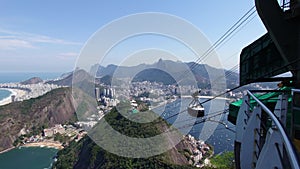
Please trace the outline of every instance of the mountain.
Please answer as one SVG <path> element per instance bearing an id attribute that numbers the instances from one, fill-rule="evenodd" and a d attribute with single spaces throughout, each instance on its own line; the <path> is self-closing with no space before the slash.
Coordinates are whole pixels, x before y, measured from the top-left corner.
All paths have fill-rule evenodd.
<path id="1" fill-rule="evenodd" d="M 112 76 L 108 75 L 106 75 L 100 78 L 98 78 L 95 80 L 99 83 L 101 83 L 107 85 L 111 85 L 112 80 Z"/>
<path id="2" fill-rule="evenodd" d="M 147 69 L 140 72 L 132 79 L 133 82 L 137 82 L 137 81 L 141 82 L 144 81 L 157 82 L 161 82 L 166 85 L 168 85 L 175 84 L 176 82 L 172 76 L 171 76 L 167 73 L 159 69 L 149 68 L 151 69 Z"/>
<path id="3" fill-rule="evenodd" d="M 65 73 L 63 73 L 60 77 L 60 79 L 63 79 L 67 77 L 73 73 L 73 71 Z"/>
<path id="4" fill-rule="evenodd" d="M 136 81 L 142 81 L 144 80 L 162 82 L 168 84 L 175 79 L 170 77 L 176 75 L 180 79 L 184 77 L 186 82 L 182 82 L 182 84 L 190 84 L 192 78 L 187 76 L 186 70 L 191 70 L 194 77 L 198 84 L 198 87 L 205 88 L 211 83 L 216 83 L 219 79 L 221 73 L 225 73 L 227 88 L 231 88 L 237 86 L 239 82 L 238 81 L 239 77 L 237 73 L 230 71 L 225 70 L 212 67 L 208 65 L 195 63 L 196 62 L 191 62 L 185 63 L 177 61 L 165 60 L 160 59 L 158 62 L 151 64 L 142 64 L 135 66 L 126 66 L 108 65 L 107 67 L 99 66 L 96 75 L 98 77 L 102 77 L 107 76 L 115 78 L 132 78 Z M 170 76 L 168 77 L 164 74 L 169 74 Z M 210 81 L 210 78 L 215 80 Z M 92 68 L 95 69 L 96 66 Z M 212 77 L 208 76 L 211 75 Z"/>
<path id="5" fill-rule="evenodd" d="M 174 147 L 168 151 L 159 155 L 147 158 L 136 158 L 122 157 L 108 152 L 94 143 L 89 137 L 85 137 L 78 142 L 73 142 L 66 148 L 58 152 L 58 158 L 53 168 L 62 168 L 66 169 L 70 168 L 81 169 L 86 168 L 84 169 L 112 168 L 110 169 L 119 168 L 184 168 L 196 168 L 189 164 L 189 158 L 194 148 L 184 139 Z M 118 112 L 116 109 L 111 109 L 113 110 L 104 117 L 105 121 L 116 130 L 121 133 L 128 136 L 138 138 L 145 138 L 152 137 L 166 130 L 170 129 L 168 124 L 163 119 L 158 117 L 156 120 L 150 123 L 140 123 L 129 120 Z M 114 138 L 106 134 L 100 139 L 112 139 Z M 114 146 L 118 147 L 119 145 L 114 143 L 114 140 L 111 140 Z M 134 113 L 130 116 L 136 116 Z M 155 146 L 159 147 L 160 143 Z M 170 137 L 165 139 L 171 139 Z M 124 144 L 122 142 L 118 144 Z"/>
<path id="6" fill-rule="evenodd" d="M 40 78 L 38 77 L 35 77 L 31 78 L 22 82 L 19 83 L 23 85 L 33 84 L 37 84 L 42 82 L 44 81 Z"/>
<path id="7" fill-rule="evenodd" d="M 94 83 L 94 79 L 97 82 L 106 84 L 111 86 L 111 81 L 115 80 L 114 82 L 118 83 L 118 79 L 131 78 L 135 81 L 152 81 L 161 82 L 167 85 L 170 84 L 174 84 L 174 79 L 185 79 L 179 82 L 183 85 L 189 85 L 193 83 L 195 78 L 199 88 L 209 88 L 211 83 L 215 83 L 219 81 L 220 77 L 220 74 L 225 73 L 227 88 L 232 88 L 238 86 L 239 82 L 239 75 L 235 72 L 215 68 L 208 65 L 191 62 L 185 63 L 177 61 L 165 60 L 160 59 L 158 62 L 151 64 L 142 64 L 134 66 L 119 66 L 111 64 L 105 67 L 97 64 L 92 67 L 90 73 L 80 69 L 77 70 L 72 73 L 68 73 L 63 76 L 65 77 L 58 80 L 51 80 L 46 83 L 67 86 L 72 86 L 72 80 L 75 79 L 74 84 L 83 79 L 88 79 L 90 83 Z M 191 72 L 194 77 L 188 76 L 187 70 Z M 93 78 L 94 73 L 97 78 Z"/>
<path id="8" fill-rule="evenodd" d="M 62 86 L 72 86 L 72 82 L 75 83 L 77 83 L 82 80 L 88 79 L 88 80 L 92 79 L 92 77 L 89 73 L 84 70 L 80 69 L 76 70 L 71 73 L 67 73 L 62 76 L 65 77 L 58 80 L 52 80 L 45 82 L 49 84 L 54 84 Z"/>
<path id="9" fill-rule="evenodd" d="M 43 126 L 47 126 L 51 127 L 57 124 L 63 124 L 75 120 L 75 112 L 73 103 L 71 95 L 72 93 L 70 88 L 60 88 L 51 91 L 40 97 L 20 102 L 14 102 L 10 104 L 6 105 L 0 107 L 0 151 L 8 148 L 12 146 L 15 139 L 21 134 L 21 130 L 26 131 L 33 132 L 33 130 L 41 129 Z"/>

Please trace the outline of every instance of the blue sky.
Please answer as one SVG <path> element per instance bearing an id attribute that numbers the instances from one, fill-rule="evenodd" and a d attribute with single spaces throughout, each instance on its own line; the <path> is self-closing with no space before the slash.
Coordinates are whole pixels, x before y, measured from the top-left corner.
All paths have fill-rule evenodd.
<path id="1" fill-rule="evenodd" d="M 209 41 L 213 43 L 220 37 L 247 11 L 254 6 L 254 1 L 245 1 L 235 0 L 231 1 L 219 0 L 202 1 L 198 0 L 191 0 L 187 1 L 177 0 L 126 0 L 94 1 L 82 2 L 84 1 L 37 1 L 29 0 L 25 1 L 7 0 L 2 0 L 0 14 L 0 72 L 12 71 L 39 72 L 66 72 L 72 70 L 75 65 L 77 57 L 87 40 L 99 29 L 112 21 L 124 16 L 137 13 L 150 12 L 161 12 L 177 16 L 184 19 L 197 27 L 206 37 Z M 217 49 L 219 56 L 224 68 L 229 69 L 237 64 L 239 59 L 239 54 L 244 47 L 265 33 L 266 31 L 257 15 L 252 20 L 231 39 L 225 44 Z M 147 47 L 148 44 L 142 41 L 143 47 Z M 118 59 L 118 56 L 114 56 L 112 52 L 111 57 L 116 57 L 112 61 Z M 183 57 L 181 61 L 192 61 Z M 128 43 L 128 48 L 134 43 Z M 118 52 L 122 56 L 122 50 Z"/>

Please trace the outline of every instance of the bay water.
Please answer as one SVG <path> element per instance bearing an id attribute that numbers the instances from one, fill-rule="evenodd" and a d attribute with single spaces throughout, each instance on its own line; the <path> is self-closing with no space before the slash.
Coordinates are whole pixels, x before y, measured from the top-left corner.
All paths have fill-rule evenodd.
<path id="1" fill-rule="evenodd" d="M 19 147 L 21 148 L 16 148 L 7 152 L 0 154 L 0 169 L 50 169 L 54 160 L 53 158 L 56 154 L 58 150 L 51 148 L 31 147 Z"/>

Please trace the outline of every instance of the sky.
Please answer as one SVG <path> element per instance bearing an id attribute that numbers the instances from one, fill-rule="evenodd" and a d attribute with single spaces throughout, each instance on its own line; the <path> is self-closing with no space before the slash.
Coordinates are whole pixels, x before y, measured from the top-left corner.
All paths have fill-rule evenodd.
<path id="1" fill-rule="evenodd" d="M 192 0 L 185 1 L 179 0 L 125 0 L 91 1 L 86 2 L 80 1 L 60 1 L 56 0 L 50 1 L 26 0 L 27 1 L 5 0 L 0 0 L 1 7 L 0 14 L 0 72 L 69 72 L 75 68 L 78 57 L 88 41 L 98 31 L 112 22 L 125 16 L 143 13 L 155 12 L 172 15 L 180 18 L 193 25 L 200 30 L 212 45 L 217 40 L 254 5 L 254 0 L 243 1 L 237 0 L 228 1 L 222 0 L 212 0 L 208 1 Z M 183 49 L 183 45 L 179 42 L 168 37 L 154 35 L 134 36 L 133 37 L 116 45 L 100 64 L 120 64 L 126 55 L 135 55 L 144 50 L 154 49 L 154 54 L 158 51 L 164 51 L 161 53 L 176 53 L 180 55 L 178 60 L 184 62 L 191 61 L 195 61 L 197 57 L 188 57 L 188 50 Z M 230 69 L 239 63 L 239 54 L 243 48 L 264 34 L 266 30 L 257 14 L 231 38 L 218 48 L 216 50 L 218 56 L 223 68 Z M 154 59 L 148 59 L 136 59 L 135 61 L 151 63 Z M 132 65 L 139 64 L 131 62 Z"/>

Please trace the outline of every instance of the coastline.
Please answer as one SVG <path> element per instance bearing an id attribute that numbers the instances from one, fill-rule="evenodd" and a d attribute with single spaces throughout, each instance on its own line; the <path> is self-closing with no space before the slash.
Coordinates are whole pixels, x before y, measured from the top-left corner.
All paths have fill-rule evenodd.
<path id="1" fill-rule="evenodd" d="M 23 145 L 15 147 L 15 146 L 8 148 L 4 150 L 0 151 L 0 155 L 1 154 L 11 151 L 10 150 L 16 149 L 14 148 L 27 147 L 41 147 L 52 148 L 60 150 L 64 148 L 61 143 L 57 142 L 42 141 L 44 142 L 39 142 L 27 143 Z"/>
<path id="2" fill-rule="evenodd" d="M 25 95 L 26 95 L 27 92 L 24 90 L 19 89 L 5 88 L 0 88 L 1 89 L 3 90 L 7 90 L 11 92 L 11 94 L 7 97 L 1 100 L 0 101 L 0 106 L 2 106 L 8 104 L 12 102 L 11 97 L 11 96 L 15 95 L 17 97 L 21 97 Z"/>
<path id="3" fill-rule="evenodd" d="M 198 98 L 199 98 L 202 99 L 200 98 L 205 99 L 211 99 L 215 97 L 216 96 L 198 96 Z M 221 97 L 216 97 L 216 99 L 225 100 L 231 100 L 229 98 Z M 192 98 L 192 96 L 186 95 L 182 95 L 181 98 Z"/>
<path id="4" fill-rule="evenodd" d="M 17 148 L 13 146 L 13 147 L 8 148 L 4 150 L 0 151 L 0 154 L 6 153 L 7 152 L 15 148 Z"/>
<path id="5" fill-rule="evenodd" d="M 40 142 L 26 143 L 26 144 L 19 147 L 43 147 L 52 148 L 60 150 L 64 148 L 61 143 L 57 142 L 42 141 L 44 142 Z"/>

